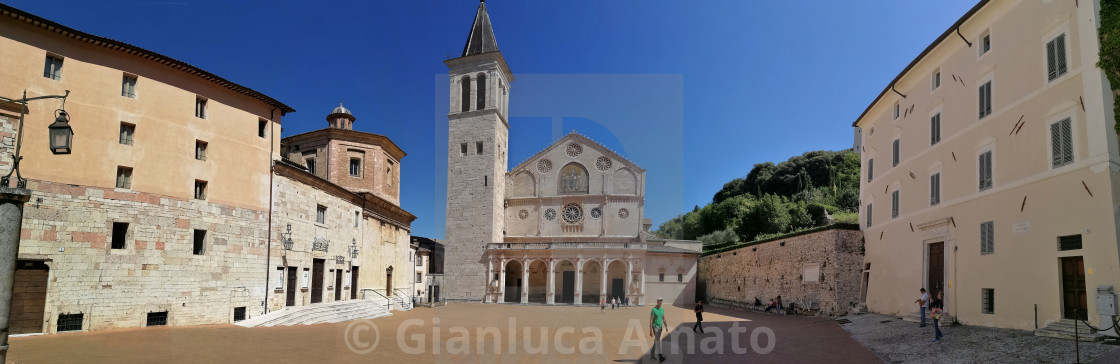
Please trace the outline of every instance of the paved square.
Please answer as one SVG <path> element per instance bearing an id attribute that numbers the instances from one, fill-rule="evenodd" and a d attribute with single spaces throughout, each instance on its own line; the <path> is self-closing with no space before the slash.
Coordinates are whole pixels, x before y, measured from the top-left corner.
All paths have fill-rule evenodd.
<path id="1" fill-rule="evenodd" d="M 245 328 L 229 325 L 132 329 L 13 338 L 8 362 L 22 363 L 223 362 L 252 363 L 303 362 L 403 362 L 414 363 L 475 362 L 649 362 L 646 347 L 651 342 L 648 330 L 649 307 L 633 307 L 600 312 L 599 307 L 455 304 L 435 309 L 421 307 L 375 320 L 289 327 Z M 676 344 L 686 350 L 689 342 L 696 345 L 693 355 L 683 352 L 673 355 L 667 344 L 668 362 L 711 363 L 749 360 L 753 362 L 879 362 L 877 357 L 850 337 L 835 321 L 819 318 L 784 316 L 710 308 L 705 317 L 706 335 L 692 337 L 678 334 Z M 666 306 L 666 319 L 676 333 L 689 333 L 695 319 L 690 309 Z M 756 347 L 766 349 L 770 344 L 765 328 L 774 330 L 773 350 L 760 355 L 751 347 L 751 334 L 758 331 Z M 735 343 L 730 330 L 735 327 L 743 328 Z M 746 350 L 745 354 L 732 353 L 734 345 Z M 594 352 L 582 355 L 583 347 Z M 370 322 L 375 326 L 378 335 L 374 335 Z M 541 345 L 542 331 L 547 341 Z M 511 336 L 510 321 L 515 324 Z M 457 353 L 464 348 L 470 353 Z"/>

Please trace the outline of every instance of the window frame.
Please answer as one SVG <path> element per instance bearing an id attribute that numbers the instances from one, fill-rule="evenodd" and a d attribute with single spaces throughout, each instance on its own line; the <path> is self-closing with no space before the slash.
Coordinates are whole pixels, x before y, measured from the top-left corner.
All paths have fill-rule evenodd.
<path id="1" fill-rule="evenodd" d="M 138 76 L 133 74 L 127 73 L 123 73 L 122 78 L 122 97 L 133 99 L 137 99 L 137 92 Z M 131 79 L 131 85 L 129 82 Z"/>
<path id="2" fill-rule="evenodd" d="M 361 178 L 362 176 L 362 162 L 361 158 L 355 157 L 350 157 L 348 167 L 350 177 Z"/>
<path id="3" fill-rule="evenodd" d="M 130 224 L 126 222 L 113 221 L 111 226 L 110 245 L 110 249 L 117 250 L 127 248 L 127 239 L 128 229 Z M 118 240 L 118 228 L 120 228 L 120 235 Z"/>
<path id="4" fill-rule="evenodd" d="M 868 158 L 867 169 L 867 182 L 869 183 L 873 181 L 874 177 L 874 158 L 872 157 Z"/>
<path id="5" fill-rule="evenodd" d="M 901 146 L 900 142 L 901 140 L 901 136 L 894 138 L 892 142 L 892 167 L 896 167 L 900 164 L 901 160 Z"/>
<path id="6" fill-rule="evenodd" d="M 1046 135 L 1050 149 L 1048 166 L 1050 170 L 1058 169 L 1072 165 L 1077 161 L 1077 131 L 1073 113 L 1063 113 L 1050 119 L 1047 123 Z M 1060 152 L 1062 161 L 1057 164 L 1055 164 L 1054 126 L 1058 125 L 1061 128 L 1060 124 L 1067 121 L 1069 125 L 1069 135 L 1068 146 L 1069 156 L 1065 155 L 1066 144 L 1067 140 L 1061 139 L 1062 145 L 1058 147 L 1062 149 Z M 1064 160 L 1068 157 L 1068 161 Z"/>
<path id="7" fill-rule="evenodd" d="M 192 240 L 192 255 L 205 255 L 207 251 L 206 246 L 206 237 L 208 234 L 207 230 L 201 229 L 193 229 Z"/>
<path id="8" fill-rule="evenodd" d="M 120 124 L 119 140 L 118 141 L 120 145 L 127 145 L 131 146 L 134 145 L 134 141 L 136 125 L 131 123 L 123 122 L 123 120 Z M 126 130 L 128 132 L 127 139 L 125 134 Z"/>
<path id="9" fill-rule="evenodd" d="M 196 179 L 194 185 L 194 199 L 199 200 L 206 200 L 208 183 L 207 181 L 203 180 Z"/>
<path id="10" fill-rule="evenodd" d="M 868 228 L 872 227 L 873 221 L 872 216 L 873 218 L 873 203 L 869 203 L 866 205 L 865 216 L 866 224 L 866 228 Z"/>
<path id="11" fill-rule="evenodd" d="M 930 176 L 930 205 L 931 207 L 939 205 L 941 202 L 941 181 L 942 171 L 934 171 Z"/>
<path id="12" fill-rule="evenodd" d="M 131 179 L 133 172 L 133 168 L 126 166 L 117 166 L 116 181 L 115 188 L 122 189 L 131 189 Z"/>
<path id="13" fill-rule="evenodd" d="M 990 255 L 994 254 L 994 221 L 989 220 L 980 223 L 980 255 Z"/>
<path id="14" fill-rule="evenodd" d="M 941 84 L 941 67 L 937 67 L 931 74 L 931 93 L 936 91 L 940 88 Z"/>
<path id="15" fill-rule="evenodd" d="M 1065 22 L 1055 27 L 1044 35 L 1041 39 L 1041 56 L 1043 67 L 1043 77 L 1044 85 L 1048 85 L 1053 83 L 1062 81 L 1067 76 L 1071 74 L 1072 63 L 1070 47 L 1072 47 L 1070 39 L 1071 35 L 1069 29 L 1068 22 Z M 1050 77 L 1049 66 L 1049 55 L 1047 47 L 1058 38 L 1064 36 L 1062 54 L 1064 58 L 1066 68 L 1065 72 L 1059 73 L 1052 78 Z"/>
<path id="16" fill-rule="evenodd" d="M 44 78 L 46 78 L 57 81 L 60 81 L 62 77 L 61 73 L 64 65 L 65 57 L 54 53 L 47 52 L 46 54 L 43 73 Z M 51 61 L 53 60 L 57 61 L 57 63 Z"/>
<path id="17" fill-rule="evenodd" d="M 981 314 L 994 314 L 994 288 L 982 288 L 981 297 Z"/>
<path id="18" fill-rule="evenodd" d="M 195 117 L 201 119 L 208 119 L 208 99 L 202 96 L 196 95 Z"/>
<path id="19" fill-rule="evenodd" d="M 891 189 L 892 211 L 891 218 L 896 219 L 900 216 L 901 212 L 901 199 L 900 188 L 896 187 Z"/>
<path id="20" fill-rule="evenodd" d="M 195 147 L 195 159 L 201 161 L 205 161 L 207 160 L 206 156 L 208 145 L 207 141 L 196 140 Z"/>
<path id="21" fill-rule="evenodd" d="M 981 149 L 977 154 L 977 159 L 978 163 L 976 173 L 978 184 L 978 192 L 983 192 L 991 190 L 994 188 L 994 171 L 996 163 L 994 156 L 995 155 L 993 146 L 989 146 Z M 988 160 L 988 183 L 986 186 L 983 184 L 984 176 L 982 168 L 983 164 L 981 161 L 982 156 L 989 153 Z"/>
<path id="22" fill-rule="evenodd" d="M 893 106 L 893 116 L 892 120 L 896 120 L 899 119 L 900 115 L 900 101 L 896 101 Z"/>
<path id="23" fill-rule="evenodd" d="M 942 127 L 941 118 L 942 114 L 940 109 L 937 109 L 930 118 L 930 146 L 934 146 L 941 142 L 942 138 Z"/>
<path id="24" fill-rule="evenodd" d="M 263 139 L 267 138 L 268 125 L 269 121 L 262 118 L 258 120 L 258 136 Z"/>
<path id="25" fill-rule="evenodd" d="M 992 89 L 994 88 L 994 79 L 989 78 L 982 79 L 978 88 L 978 97 L 979 99 L 982 92 L 985 95 L 983 104 L 978 98 L 977 112 L 978 110 L 978 121 L 983 120 L 989 117 L 994 113 L 993 100 L 994 98 Z"/>
<path id="26" fill-rule="evenodd" d="M 978 59 L 981 59 L 988 54 L 992 53 L 992 44 L 994 43 L 992 40 L 992 33 L 991 28 L 987 28 L 979 35 L 977 39 L 978 51 Z"/>
<path id="27" fill-rule="evenodd" d="M 327 207 L 321 204 L 317 204 L 316 214 L 316 218 L 315 222 L 318 224 L 326 224 Z"/>

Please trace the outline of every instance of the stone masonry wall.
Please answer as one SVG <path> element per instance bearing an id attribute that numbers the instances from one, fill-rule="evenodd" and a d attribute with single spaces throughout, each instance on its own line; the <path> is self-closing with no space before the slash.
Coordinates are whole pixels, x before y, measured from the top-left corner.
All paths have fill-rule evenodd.
<path id="1" fill-rule="evenodd" d="M 708 300 L 721 299 L 753 303 L 756 297 L 766 304 L 770 299 L 781 295 L 785 304 L 792 302 L 806 309 L 815 301 L 819 306 L 820 314 L 831 315 L 843 314 L 859 302 L 863 254 L 862 231 L 833 229 L 769 242 L 702 257 L 700 261 L 699 279 Z M 816 283 L 803 275 L 813 271 L 814 266 L 819 270 Z"/>
<path id="2" fill-rule="evenodd" d="M 46 261 L 50 268 L 44 324 L 47 333 L 55 333 L 55 322 L 59 314 L 84 313 L 83 330 L 137 327 L 145 326 L 147 312 L 168 311 L 168 326 L 231 323 L 234 307 L 246 307 L 249 318 L 261 314 L 264 297 L 267 212 L 223 206 L 199 200 L 183 200 L 120 189 L 90 187 L 31 180 L 27 187 L 33 191 L 31 200 L 25 205 L 19 259 Z M 112 249 L 113 222 L 129 223 L 123 249 Z M 204 251 L 200 256 L 193 253 L 194 229 L 206 230 Z"/>

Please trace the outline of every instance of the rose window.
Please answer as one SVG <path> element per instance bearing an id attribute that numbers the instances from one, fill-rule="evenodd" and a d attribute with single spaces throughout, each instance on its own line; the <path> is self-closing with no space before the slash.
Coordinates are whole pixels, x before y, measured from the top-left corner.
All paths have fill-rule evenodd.
<path id="1" fill-rule="evenodd" d="M 623 208 L 619 210 L 618 215 L 620 218 L 625 219 L 629 216 L 629 212 L 627 209 Z"/>
<path id="2" fill-rule="evenodd" d="M 596 219 L 600 218 L 602 214 L 602 213 L 601 209 L 597 208 L 593 208 L 590 212 L 590 217 Z"/>
<path id="3" fill-rule="evenodd" d="M 583 217 L 583 211 L 579 204 L 572 203 L 565 206 L 563 210 L 563 218 L 565 222 L 573 224 L 581 221 Z"/>
<path id="4" fill-rule="evenodd" d="M 581 154 L 582 150 L 582 146 L 573 142 L 566 147 L 566 154 L 570 157 L 576 157 Z"/>
<path id="5" fill-rule="evenodd" d="M 538 161 L 537 167 L 539 172 L 544 173 L 546 173 L 550 171 L 552 167 L 552 164 L 550 160 L 546 159 L 541 159 L 543 160 Z"/>
<path id="6" fill-rule="evenodd" d="M 556 217 L 556 211 L 550 208 L 545 211 L 545 218 L 548 220 L 554 220 Z"/>
<path id="7" fill-rule="evenodd" d="M 527 218 L 529 214 L 527 210 L 523 209 L 521 209 L 518 213 L 518 217 L 523 220 Z"/>
<path id="8" fill-rule="evenodd" d="M 612 162 L 609 158 L 605 157 L 599 157 L 596 161 L 596 168 L 601 171 L 605 171 L 611 168 L 612 164 Z"/>

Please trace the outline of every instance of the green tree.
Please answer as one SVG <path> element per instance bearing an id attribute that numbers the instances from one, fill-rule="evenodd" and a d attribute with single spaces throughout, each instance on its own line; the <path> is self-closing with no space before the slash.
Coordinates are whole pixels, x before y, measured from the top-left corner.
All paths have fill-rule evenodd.
<path id="1" fill-rule="evenodd" d="M 785 201 L 781 196 L 767 194 L 760 199 L 742 218 L 736 230 L 736 232 L 743 241 L 750 241 L 759 235 L 780 233 L 788 230 L 791 223 L 791 217 Z"/>

